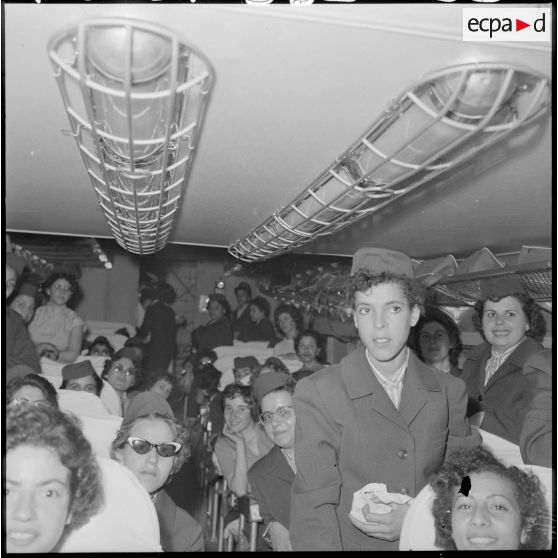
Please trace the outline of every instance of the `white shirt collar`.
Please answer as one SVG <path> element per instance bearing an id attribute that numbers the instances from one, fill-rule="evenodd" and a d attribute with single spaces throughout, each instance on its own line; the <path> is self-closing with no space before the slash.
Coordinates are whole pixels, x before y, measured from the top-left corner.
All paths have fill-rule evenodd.
<path id="1" fill-rule="evenodd" d="M 387 378 L 374 366 L 366 348 L 365 352 L 368 362 L 371 367 L 373 372 L 380 382 L 386 384 L 395 384 L 402 381 L 403 378 L 408 365 L 409 353 L 408 347 L 405 347 L 406 352 L 406 356 L 402 366 L 397 369 L 394 374 L 392 379 Z"/>

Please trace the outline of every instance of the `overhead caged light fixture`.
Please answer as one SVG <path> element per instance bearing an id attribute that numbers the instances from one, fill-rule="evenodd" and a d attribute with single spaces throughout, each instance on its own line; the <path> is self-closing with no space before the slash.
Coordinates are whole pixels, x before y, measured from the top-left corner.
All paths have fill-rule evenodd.
<path id="1" fill-rule="evenodd" d="M 70 134 L 76 139 L 83 160 L 109 227 L 120 246 L 136 254 L 149 254 L 164 248 L 170 236 L 190 170 L 214 76 L 210 63 L 202 55 L 180 40 L 173 32 L 153 24 L 125 18 L 98 18 L 81 22 L 54 35 L 48 43 L 48 52 L 71 126 Z"/>
<path id="2" fill-rule="evenodd" d="M 359 139 L 297 197 L 270 217 L 246 236 L 229 247 L 230 254 L 245 262 L 264 260 L 292 250 L 319 237 L 333 233 L 379 210 L 415 189 L 450 171 L 488 147 L 515 132 L 546 112 L 551 104 L 549 78 L 530 70 L 505 63 L 480 62 L 459 65 L 439 70 L 423 78 L 397 97 Z"/>

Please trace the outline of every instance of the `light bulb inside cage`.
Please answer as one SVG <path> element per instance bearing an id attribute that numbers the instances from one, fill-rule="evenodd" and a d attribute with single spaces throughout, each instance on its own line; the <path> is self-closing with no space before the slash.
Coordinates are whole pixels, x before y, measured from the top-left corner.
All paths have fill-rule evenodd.
<path id="1" fill-rule="evenodd" d="M 147 254 L 160 250 L 168 242 L 191 167 L 213 78 L 213 71 L 208 61 L 198 52 L 183 42 L 171 31 L 145 22 L 121 18 L 100 18 L 82 22 L 58 33 L 49 40 L 48 51 L 75 139 L 111 231 L 121 246 L 134 253 Z"/>
<path id="2" fill-rule="evenodd" d="M 443 69 L 427 76 L 397 97 L 362 136 L 298 196 L 243 238 L 229 247 L 229 253 L 243 261 L 260 261 L 294 249 L 320 236 L 328 235 L 381 209 L 393 201 L 454 168 L 515 131 L 529 124 L 548 110 L 550 103 L 549 78 L 526 69 L 503 63 L 484 62 L 461 65 Z"/>

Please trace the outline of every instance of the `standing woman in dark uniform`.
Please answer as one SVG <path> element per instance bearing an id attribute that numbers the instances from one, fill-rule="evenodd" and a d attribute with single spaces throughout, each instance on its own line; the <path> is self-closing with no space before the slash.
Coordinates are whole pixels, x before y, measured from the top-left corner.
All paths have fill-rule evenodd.
<path id="1" fill-rule="evenodd" d="M 156 301 L 148 306 L 141 326 L 137 335 L 147 343 L 146 347 L 147 351 L 143 368 L 148 373 L 156 371 L 167 370 L 175 356 L 176 346 L 176 318 L 174 310 L 170 305 L 176 300 L 176 294 L 172 286 L 167 283 L 160 283 L 156 289 Z"/>
<path id="2" fill-rule="evenodd" d="M 249 303 L 252 296 L 252 291 L 250 285 L 243 281 L 233 290 L 238 304 L 237 308 L 232 312 L 231 321 L 234 336 L 235 340 L 245 335 L 247 331 L 251 329 L 252 325 L 252 321 L 250 315 Z"/>
<path id="3" fill-rule="evenodd" d="M 527 379 L 522 372 L 523 366 L 528 357 L 543 349 L 541 342 L 546 331 L 546 325 L 540 309 L 531 297 L 529 297 L 518 280 L 512 277 L 501 277 L 481 282 L 480 300 L 475 303 L 473 318 L 473 324 L 486 341 L 471 350 L 463 367 L 461 378 L 465 381 L 469 398 L 467 413 L 469 417 L 481 412 L 484 413 L 480 427 L 515 444 L 519 443 L 522 421 L 530 396 L 530 387 Z"/>

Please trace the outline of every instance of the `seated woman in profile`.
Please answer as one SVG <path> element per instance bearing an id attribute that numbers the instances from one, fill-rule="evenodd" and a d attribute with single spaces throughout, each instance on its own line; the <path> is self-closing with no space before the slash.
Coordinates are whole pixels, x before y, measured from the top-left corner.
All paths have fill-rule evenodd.
<path id="1" fill-rule="evenodd" d="M 122 416 L 126 409 L 129 403 L 128 392 L 135 384 L 139 379 L 139 372 L 135 363 L 136 353 L 130 348 L 125 347 L 115 353 L 112 359 L 106 361 L 101 377 L 106 381 L 100 395 L 101 399 L 111 414 Z"/>
<path id="2" fill-rule="evenodd" d="M 435 524 L 437 546 L 447 550 L 540 550 L 547 548 L 548 511 L 539 480 L 534 473 L 523 471 L 513 466 L 507 467 L 481 445 L 474 448 L 455 450 L 430 483 L 436 495 L 432 508 Z"/>
<path id="3" fill-rule="evenodd" d="M 5 495 L 5 540 L 7 553 L 40 553 L 55 552 L 66 534 L 72 529 L 84 525 L 100 506 L 102 492 L 100 473 L 90 445 L 72 418 L 51 406 L 20 405 L 8 408 L 6 416 Z"/>
<path id="4" fill-rule="evenodd" d="M 308 329 L 299 334 L 294 340 L 295 350 L 302 363 L 301 368 L 293 373 L 293 379 L 298 380 L 319 370 L 329 365 L 322 362 L 322 355 L 324 351 L 322 338 L 318 332 Z"/>
<path id="5" fill-rule="evenodd" d="M 242 342 L 259 341 L 267 342 L 271 346 L 276 342 L 276 338 L 273 326 L 269 319 L 270 311 L 270 306 L 268 301 L 261 296 L 257 296 L 249 302 L 249 313 L 251 321 L 251 325 L 245 328 L 238 336 L 238 340 Z"/>
<path id="6" fill-rule="evenodd" d="M 59 409 L 57 392 L 53 385 L 45 378 L 38 374 L 30 373 L 23 377 L 15 377 L 8 381 L 6 385 L 5 396 L 6 404 L 10 406 L 18 406 L 23 404 L 46 405 Z"/>
<path id="7" fill-rule="evenodd" d="M 103 388 L 103 384 L 102 379 L 98 376 L 89 360 L 86 360 L 81 362 L 69 364 L 63 367 L 62 372 L 62 376 L 63 380 L 60 389 L 76 391 L 84 391 L 99 396 Z"/>
<path id="8" fill-rule="evenodd" d="M 458 327 L 454 320 L 445 311 L 432 306 L 419 320 L 412 330 L 410 343 L 417 356 L 424 362 L 444 372 L 448 372 L 457 377 L 461 376 L 461 371 L 458 367 L 458 360 L 463 348 Z"/>
<path id="9" fill-rule="evenodd" d="M 35 344 L 44 343 L 50 343 L 55 346 L 58 352 L 57 361 L 64 363 L 74 362 L 81 352 L 85 323 L 71 308 L 76 299 L 79 292 L 79 286 L 74 276 L 64 272 L 55 272 L 43 283 L 42 288 L 48 298 L 48 302 L 36 309 L 35 314 L 28 327 L 30 337 Z"/>
<path id="10" fill-rule="evenodd" d="M 190 455 L 190 448 L 188 444 L 188 433 L 175 418 L 169 405 L 158 393 L 144 392 L 136 396 L 132 401 L 124 416 L 121 428 L 117 433 L 111 448 L 111 457 L 129 469 L 137 478 L 150 495 L 156 509 L 159 523 L 161 545 L 164 552 L 180 552 L 203 551 L 204 547 L 203 532 L 201 526 L 184 510 L 176 505 L 163 488 L 179 470 Z"/>

